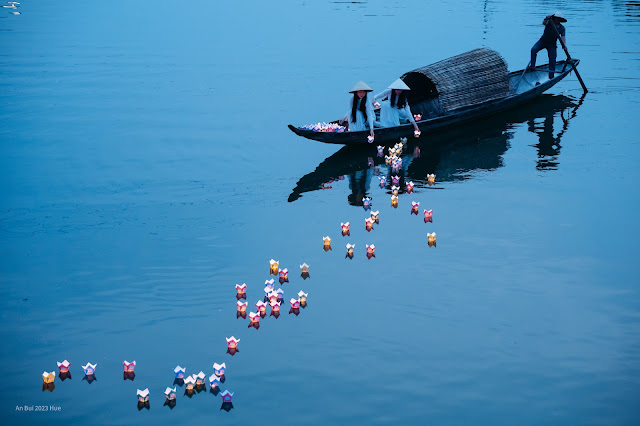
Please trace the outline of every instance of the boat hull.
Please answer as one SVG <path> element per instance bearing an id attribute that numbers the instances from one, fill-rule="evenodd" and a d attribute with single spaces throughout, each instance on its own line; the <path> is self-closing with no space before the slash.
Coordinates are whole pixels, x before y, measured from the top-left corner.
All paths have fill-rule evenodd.
<path id="1" fill-rule="evenodd" d="M 561 61 L 556 64 L 558 71 L 553 79 L 548 79 L 548 65 L 542 65 L 533 70 L 519 70 L 509 74 L 512 87 L 512 95 L 502 98 L 485 102 L 471 106 L 457 109 L 440 116 L 416 122 L 421 130 L 422 135 L 447 129 L 465 122 L 475 120 L 502 112 L 534 99 L 566 77 L 580 61 L 574 59 L 573 63 Z M 317 132 L 289 125 L 288 127 L 296 134 L 303 137 L 325 143 L 347 145 L 363 145 L 368 143 L 367 137 L 369 134 L 369 130 L 350 132 Z M 375 138 L 374 143 L 383 145 L 390 142 L 395 142 L 400 138 L 414 138 L 413 125 L 409 123 L 401 126 L 381 128 L 375 128 Z"/>

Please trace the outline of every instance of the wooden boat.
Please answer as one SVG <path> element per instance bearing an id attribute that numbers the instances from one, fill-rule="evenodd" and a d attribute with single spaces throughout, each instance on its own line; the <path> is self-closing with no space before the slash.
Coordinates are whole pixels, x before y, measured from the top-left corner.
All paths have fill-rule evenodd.
<path id="1" fill-rule="evenodd" d="M 548 65 L 541 65 L 535 68 L 508 72 L 507 63 L 497 52 L 486 48 L 479 48 L 406 73 L 400 78 L 412 89 L 409 93 L 408 101 L 413 114 L 422 114 L 422 119 L 417 123 L 423 135 L 428 133 L 453 127 L 465 122 L 496 114 L 516 107 L 540 95 L 566 77 L 580 63 L 577 59 L 557 62 L 554 77 L 550 78 Z M 327 143 L 349 145 L 367 144 L 368 130 L 349 132 L 319 132 L 289 125 L 290 129 L 299 136 Z M 400 138 L 413 138 L 413 125 L 409 123 L 394 127 L 375 128 L 375 144 L 395 142 Z"/>

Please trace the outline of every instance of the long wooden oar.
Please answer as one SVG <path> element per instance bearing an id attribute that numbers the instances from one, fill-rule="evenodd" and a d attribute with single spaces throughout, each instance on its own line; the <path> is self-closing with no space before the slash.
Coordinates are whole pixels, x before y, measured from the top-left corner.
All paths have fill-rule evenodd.
<path id="1" fill-rule="evenodd" d="M 516 93 L 519 86 L 519 85 L 521 81 L 528 69 L 531 63 L 532 62 L 528 62 L 527 66 L 525 68 L 519 78 L 514 90 Z"/>
<path id="2" fill-rule="evenodd" d="M 558 39 L 559 40 L 568 60 L 572 62 L 572 67 L 585 93 L 589 91 L 588 90 L 579 73 L 575 64 L 573 64 L 573 60 L 570 55 L 568 50 L 553 20 L 553 16 L 549 18 L 549 22 L 554 30 Z"/>

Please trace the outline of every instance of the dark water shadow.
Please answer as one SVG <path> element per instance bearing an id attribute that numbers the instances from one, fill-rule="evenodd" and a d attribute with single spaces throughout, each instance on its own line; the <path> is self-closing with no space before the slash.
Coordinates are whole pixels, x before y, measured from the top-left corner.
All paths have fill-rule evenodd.
<path id="1" fill-rule="evenodd" d="M 402 194 L 405 190 L 406 184 L 410 179 L 418 187 L 427 185 L 426 174 L 435 174 L 438 182 L 464 181 L 473 177 L 473 172 L 495 170 L 503 166 L 503 156 L 509 148 L 517 126 L 522 123 L 528 123 L 527 129 L 538 136 L 539 142 L 536 146 L 538 155 L 537 168 L 541 170 L 556 170 L 559 166 L 560 141 L 569 127 L 569 122 L 576 114 L 585 97 L 578 99 L 562 95 L 542 95 L 537 99 L 518 108 L 500 115 L 462 125 L 449 131 L 425 136 L 419 139 L 413 139 L 407 142 L 402 155 L 403 164 L 398 185 Z M 386 176 L 387 188 L 391 185 L 393 173 L 390 166 L 385 165 L 384 157 L 377 156 L 376 145 L 345 146 L 319 164 L 314 171 L 302 177 L 288 197 L 288 203 L 300 198 L 305 192 L 326 189 L 328 183 L 342 179 L 348 180 L 350 191 L 346 199 L 350 205 L 363 206 L 363 198 L 368 197 L 373 177 Z M 554 127 L 561 123 L 561 127 L 555 134 Z M 374 186 L 378 187 L 378 179 L 375 179 Z"/>

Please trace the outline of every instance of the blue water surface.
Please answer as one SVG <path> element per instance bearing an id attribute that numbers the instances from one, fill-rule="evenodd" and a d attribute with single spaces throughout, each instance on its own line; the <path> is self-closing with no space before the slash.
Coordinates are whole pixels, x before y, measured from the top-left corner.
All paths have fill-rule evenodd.
<path id="1" fill-rule="evenodd" d="M 17 10 L 0 9 L 0 280 L 2 415 L 6 424 L 126 424 L 278 422 L 284 424 L 638 424 L 640 420 L 640 307 L 638 251 L 639 166 L 640 16 L 637 1 L 312 1 L 259 2 L 163 1 L 107 2 L 23 0 Z M 542 33 L 541 19 L 558 8 L 565 12 L 568 46 L 590 91 L 585 97 L 573 74 L 535 101 L 515 111 L 410 142 L 403 153 L 402 183 L 414 181 L 414 194 L 400 193 L 398 209 L 391 208 L 389 188 L 379 189 L 377 176 L 392 176 L 373 146 L 349 150 L 300 138 L 286 127 L 336 119 L 346 111 L 349 88 L 359 79 L 380 91 L 404 72 L 484 45 L 499 51 L 514 71 L 526 67 L 530 48 Z M 249 309 L 262 297 L 271 258 L 290 270 L 281 317 L 264 317 L 258 331 L 236 316 L 235 284 L 247 282 Z M 204 391 L 189 399 L 179 387 L 176 408 L 164 407 L 164 389 L 172 384 L 175 365 L 211 375 L 214 361 L 228 365 L 224 388 L 234 392 L 232 411 L 221 410 L 221 398 Z M 54 392 L 43 391 L 41 374 L 68 358 L 72 379 L 56 379 Z M 370 196 L 381 220 L 372 232 L 365 232 L 363 196 Z M 307 307 L 289 315 L 288 300 L 302 290 L 309 293 Z M 409 213 L 412 200 L 435 212 L 433 224 Z M 150 409 L 137 410 L 136 389 L 150 388 Z M 135 381 L 122 380 L 122 361 L 137 361 Z M 82 381 L 85 362 L 98 363 L 95 382 Z M 225 336 L 241 338 L 236 356 L 226 354 Z M 351 237 L 340 236 L 340 222 L 351 221 Z M 346 243 L 356 244 L 354 260 L 344 258 Z M 299 277 L 301 263 L 311 264 L 309 280 Z M 376 245 L 376 258 L 365 258 L 365 244 Z M 427 246 L 427 232 L 437 232 L 437 247 Z M 332 237 L 332 251 L 322 251 L 322 236 Z M 47 412 L 24 411 L 24 407 L 47 406 Z M 428 173 L 436 173 L 436 185 L 426 185 Z"/>

